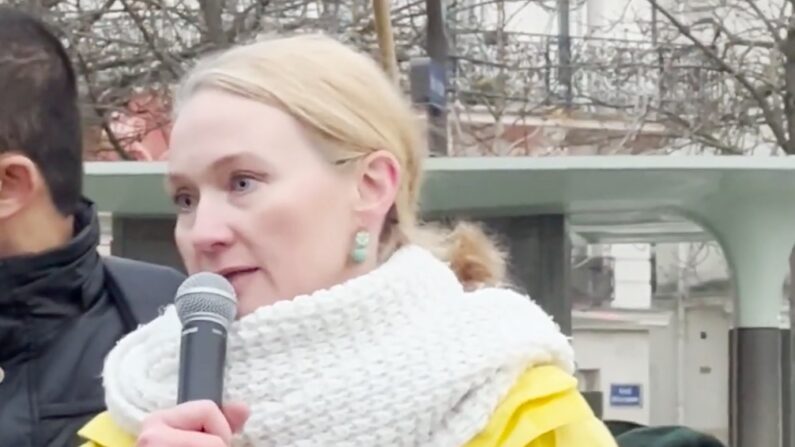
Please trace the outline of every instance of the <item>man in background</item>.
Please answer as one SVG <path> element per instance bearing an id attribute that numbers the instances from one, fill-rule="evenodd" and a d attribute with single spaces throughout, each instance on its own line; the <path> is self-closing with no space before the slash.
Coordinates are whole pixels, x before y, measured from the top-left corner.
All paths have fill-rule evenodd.
<path id="1" fill-rule="evenodd" d="M 17 10 L 0 6 L 0 446 L 29 447 L 74 445 L 78 429 L 105 407 L 101 383 L 101 371 L 105 355 L 124 334 L 157 315 L 160 308 L 171 301 L 184 276 L 172 269 L 116 258 L 103 258 L 97 253 L 100 231 L 95 205 L 82 197 L 82 130 L 75 73 L 62 44 L 41 20 Z"/>

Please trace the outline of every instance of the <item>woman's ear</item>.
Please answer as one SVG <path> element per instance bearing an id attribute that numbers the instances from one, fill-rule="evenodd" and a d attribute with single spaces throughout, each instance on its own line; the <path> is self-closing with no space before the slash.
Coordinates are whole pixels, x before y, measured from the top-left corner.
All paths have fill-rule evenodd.
<path id="1" fill-rule="evenodd" d="M 379 150 L 368 155 L 360 162 L 357 180 L 357 196 L 354 210 L 358 216 L 366 225 L 370 225 L 378 221 L 382 221 L 394 204 L 400 184 L 401 173 L 400 164 L 393 154 L 383 150 Z"/>

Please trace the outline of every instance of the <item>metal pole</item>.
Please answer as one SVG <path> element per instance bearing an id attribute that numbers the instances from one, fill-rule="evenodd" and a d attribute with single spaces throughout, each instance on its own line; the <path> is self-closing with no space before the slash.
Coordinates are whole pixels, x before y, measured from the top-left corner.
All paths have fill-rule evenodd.
<path id="1" fill-rule="evenodd" d="M 397 83 L 399 80 L 393 31 L 391 25 L 390 8 L 390 4 L 389 0 L 373 0 L 374 20 L 381 57 L 381 62 L 384 69 L 393 81 Z"/>
<path id="2" fill-rule="evenodd" d="M 780 329 L 771 327 L 739 327 L 732 330 L 730 338 L 731 346 L 730 358 L 732 387 L 731 394 L 730 445 L 737 447 L 782 447 L 782 419 L 781 408 L 782 404 L 781 361 L 781 336 Z"/>
<path id="3" fill-rule="evenodd" d="M 573 99 L 572 88 L 571 53 L 570 24 L 570 4 L 569 0 L 558 0 L 558 25 L 559 30 L 558 47 L 559 65 L 558 76 L 561 84 L 563 85 L 565 106 L 568 108 L 572 106 Z"/>
<path id="4" fill-rule="evenodd" d="M 690 245 L 685 243 L 680 243 L 678 247 L 678 268 L 676 310 L 677 324 L 677 350 L 677 423 L 685 426 L 685 351 L 686 329 L 685 298 L 689 292 L 689 285 L 686 273 L 688 268 L 686 264 L 690 259 Z"/>
<path id="5" fill-rule="evenodd" d="M 795 374 L 793 374 L 793 359 L 795 359 L 795 330 L 795 288 L 795 248 L 790 252 L 789 261 L 789 271 L 790 279 L 788 295 L 789 305 L 789 314 L 790 328 L 787 334 L 789 339 L 782 359 L 783 373 L 783 378 L 786 382 L 784 387 L 785 393 L 783 397 L 784 401 L 782 407 L 783 431 L 782 435 L 783 441 L 785 447 L 795 447 L 795 440 L 793 434 L 793 428 L 795 428 L 795 413 L 792 408 L 795 401 Z"/>
<path id="6" fill-rule="evenodd" d="M 449 55 L 447 33 L 445 23 L 445 13 L 443 0 L 426 0 L 426 12 L 427 16 L 426 27 L 427 40 L 426 45 L 426 50 L 430 60 L 428 67 L 428 78 L 430 82 L 430 96 L 431 100 L 427 107 L 429 128 L 429 138 L 430 156 L 448 156 L 448 121 L 446 99 L 448 80 L 448 63 Z"/>
<path id="7" fill-rule="evenodd" d="M 559 324 L 562 332 L 568 336 L 572 336 L 572 297 L 569 289 L 571 270 L 571 244 L 569 234 L 568 221 L 565 215 L 551 214 L 504 218 L 494 218 L 485 220 L 489 227 L 504 237 L 509 250 L 511 280 L 518 286 L 528 292 L 529 296 Z"/>

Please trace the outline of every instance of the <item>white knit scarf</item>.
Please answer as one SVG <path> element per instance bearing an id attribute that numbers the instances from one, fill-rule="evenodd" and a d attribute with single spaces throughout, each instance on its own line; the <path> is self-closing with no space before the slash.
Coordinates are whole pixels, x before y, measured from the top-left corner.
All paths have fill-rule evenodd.
<path id="1" fill-rule="evenodd" d="M 522 372 L 538 364 L 555 364 L 570 372 L 573 368 L 573 352 L 567 340 L 550 317 L 526 297 L 505 289 L 483 289 L 467 294 L 449 267 L 422 248 L 411 246 L 398 251 L 378 269 L 340 285 L 264 307 L 234 323 L 230 329 L 224 399 L 247 402 L 252 412 L 242 435 L 235 439 L 235 446 L 276 447 L 350 446 L 355 447 L 399 446 L 462 447 L 485 427 L 492 413 Z M 172 306 L 163 315 L 122 339 L 107 357 L 104 373 L 107 406 L 113 420 L 129 433 L 136 434 L 148 412 L 175 405 L 181 325 Z"/>

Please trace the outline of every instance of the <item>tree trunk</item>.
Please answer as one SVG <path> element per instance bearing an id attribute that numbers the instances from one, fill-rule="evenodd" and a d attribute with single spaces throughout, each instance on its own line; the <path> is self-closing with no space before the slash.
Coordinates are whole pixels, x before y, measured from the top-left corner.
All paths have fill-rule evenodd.
<path id="1" fill-rule="evenodd" d="M 222 15 L 223 11 L 223 5 L 222 0 L 199 0 L 203 19 L 206 29 L 205 40 L 212 43 L 217 49 L 226 46 L 227 40 L 223 27 Z"/>
<path id="2" fill-rule="evenodd" d="M 795 51 L 795 28 L 791 18 L 789 27 L 781 48 L 784 60 L 784 84 L 785 88 L 784 99 L 784 116 L 783 120 L 786 124 L 787 132 L 787 141 L 783 148 L 786 153 L 791 155 L 795 153 Z"/>

